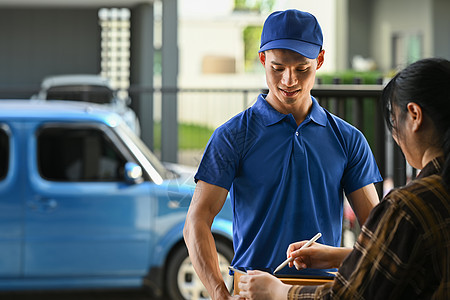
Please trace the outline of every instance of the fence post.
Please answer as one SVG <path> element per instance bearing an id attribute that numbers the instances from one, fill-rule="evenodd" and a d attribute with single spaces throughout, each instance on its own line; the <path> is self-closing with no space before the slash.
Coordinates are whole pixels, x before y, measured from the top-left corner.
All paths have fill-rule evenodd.
<path id="1" fill-rule="evenodd" d="M 177 80 L 178 70 L 178 47 L 177 42 L 178 38 L 177 29 L 178 27 L 177 0 L 166 0 L 162 2 L 163 6 L 163 24 L 162 29 L 163 33 L 162 54 L 162 100 L 161 107 L 162 111 L 161 122 L 161 160 L 167 162 L 178 162 L 178 124 L 177 101 L 178 84 Z"/>
<path id="2" fill-rule="evenodd" d="M 153 76 L 154 68 L 154 36 L 153 32 L 154 28 L 154 7 L 153 3 L 141 4 L 132 9 L 131 20 L 131 30 L 133 33 L 131 36 L 131 69 L 130 80 L 133 86 L 144 87 L 151 89 L 146 92 L 132 93 L 132 107 L 136 112 L 140 123 L 141 133 L 141 138 L 150 149 L 154 150 L 154 113 L 153 109 L 154 103 L 153 83 L 154 75 Z"/>
<path id="3" fill-rule="evenodd" d="M 344 97 L 338 97 L 335 99 L 333 99 L 334 105 L 333 103 L 334 113 L 336 115 L 343 119 L 346 119 L 346 98 Z M 342 82 L 341 78 L 336 77 L 334 78 L 333 79 L 333 84 L 340 85 Z"/>
<path id="4" fill-rule="evenodd" d="M 246 110 L 248 107 L 248 90 L 244 90 L 243 92 L 244 102 L 243 110 Z"/>
<path id="5" fill-rule="evenodd" d="M 375 146 L 374 153 L 377 164 L 382 177 L 385 178 L 387 173 L 386 158 L 386 145 L 385 141 L 386 135 L 386 129 L 384 123 L 383 113 L 381 105 L 381 100 L 379 97 L 375 103 Z M 376 184 L 376 188 L 380 198 L 383 198 L 384 194 L 383 182 Z"/>

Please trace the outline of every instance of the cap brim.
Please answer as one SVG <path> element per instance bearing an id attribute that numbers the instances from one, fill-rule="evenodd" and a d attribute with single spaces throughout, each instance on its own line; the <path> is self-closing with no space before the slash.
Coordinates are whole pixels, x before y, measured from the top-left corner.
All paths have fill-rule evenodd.
<path id="1" fill-rule="evenodd" d="M 308 58 L 313 59 L 317 58 L 320 52 L 321 46 L 319 45 L 309 43 L 297 40 L 287 39 L 279 39 L 281 40 L 276 40 L 268 42 L 260 48 L 259 52 L 275 49 L 285 49 L 289 50 L 294 51 Z"/>

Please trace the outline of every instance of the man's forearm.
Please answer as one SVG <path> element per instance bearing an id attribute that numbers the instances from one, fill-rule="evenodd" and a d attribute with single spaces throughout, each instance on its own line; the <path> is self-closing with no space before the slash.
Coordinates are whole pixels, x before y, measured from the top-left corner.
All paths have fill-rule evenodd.
<path id="1" fill-rule="evenodd" d="M 361 227 L 366 221 L 369 215 L 371 210 L 379 203 L 379 198 L 376 190 L 374 184 L 369 184 L 364 187 L 357 190 L 346 196 L 352 206 L 354 211 L 358 219 L 358 221 Z"/>
<path id="2" fill-rule="evenodd" d="M 210 228 L 206 223 L 196 222 L 188 222 L 187 220 L 185 227 L 184 234 L 185 242 L 189 251 L 189 255 L 195 270 L 200 279 L 205 286 L 212 299 L 225 299 L 231 297 L 225 284 L 219 268 L 217 252 L 212 234 Z"/>
<path id="3" fill-rule="evenodd" d="M 216 300 L 223 299 L 230 299 L 231 297 L 224 282 L 219 266 L 217 252 L 214 239 L 211 230 L 212 223 L 215 217 L 223 206 L 227 196 L 228 191 L 224 188 L 209 184 L 200 180 L 197 184 L 188 212 L 184 229 L 184 237 L 194 269 L 207 290 L 212 299 Z"/>

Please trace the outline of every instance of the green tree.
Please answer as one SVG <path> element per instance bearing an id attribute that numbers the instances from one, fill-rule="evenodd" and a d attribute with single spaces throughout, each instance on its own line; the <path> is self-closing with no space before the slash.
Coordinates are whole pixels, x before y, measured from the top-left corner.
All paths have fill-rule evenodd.
<path id="1" fill-rule="evenodd" d="M 252 11 L 262 13 L 267 12 L 272 10 L 275 3 L 275 0 L 235 0 L 235 4 L 234 9 L 237 11 Z"/>
<path id="2" fill-rule="evenodd" d="M 244 40 L 244 48 L 245 54 L 244 52 L 245 62 L 245 70 L 250 72 L 256 70 L 255 66 L 257 66 L 259 62 L 258 54 L 260 38 L 262 30 L 262 26 L 248 26 L 244 28 L 243 36 Z"/>
<path id="3" fill-rule="evenodd" d="M 262 29 L 262 26 L 248 26 L 244 28 L 243 34 L 245 53 L 244 52 L 245 62 L 245 70 L 248 72 L 252 72 L 256 70 L 259 63 L 258 53 L 260 37 Z M 241 11 L 252 12 L 261 14 L 266 13 L 272 11 L 274 5 L 276 0 L 235 0 L 235 4 L 234 11 Z"/>

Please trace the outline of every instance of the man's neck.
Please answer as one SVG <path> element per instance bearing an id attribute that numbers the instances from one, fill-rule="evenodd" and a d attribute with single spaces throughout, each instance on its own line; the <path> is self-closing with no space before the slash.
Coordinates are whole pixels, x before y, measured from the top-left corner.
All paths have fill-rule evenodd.
<path id="1" fill-rule="evenodd" d="M 283 114 L 292 114 L 298 126 L 305 120 L 307 116 L 310 112 L 312 108 L 312 100 L 310 95 L 301 100 L 300 99 L 293 103 L 289 104 L 282 102 L 278 99 L 272 96 L 269 91 L 269 93 L 266 98 L 266 100 L 274 109 Z"/>

